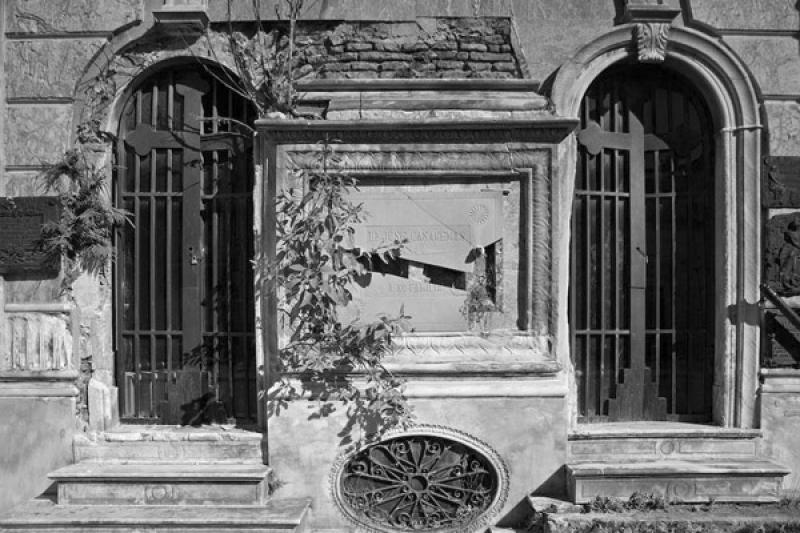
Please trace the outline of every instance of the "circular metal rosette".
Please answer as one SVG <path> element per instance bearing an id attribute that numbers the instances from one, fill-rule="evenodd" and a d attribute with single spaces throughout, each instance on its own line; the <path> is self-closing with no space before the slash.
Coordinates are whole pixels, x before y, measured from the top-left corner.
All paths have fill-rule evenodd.
<path id="1" fill-rule="evenodd" d="M 437 426 L 418 425 L 406 430 L 388 432 L 382 440 L 342 455 L 336 463 L 332 472 L 332 491 L 334 500 L 347 518 L 367 531 L 386 533 L 402 531 L 418 531 L 444 533 L 467 533 L 486 526 L 505 504 L 508 490 L 508 472 L 504 461 L 490 446 L 463 432 Z"/>

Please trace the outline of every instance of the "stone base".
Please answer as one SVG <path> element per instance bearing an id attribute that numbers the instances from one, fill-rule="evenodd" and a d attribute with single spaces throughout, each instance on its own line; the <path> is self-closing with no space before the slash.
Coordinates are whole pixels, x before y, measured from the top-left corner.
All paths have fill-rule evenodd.
<path id="1" fill-rule="evenodd" d="M 758 439 L 761 434 L 759 430 L 728 428 L 682 423 L 658 422 L 627 422 L 623 423 L 589 424 L 579 425 L 568 437 L 570 463 L 616 461 L 623 463 L 634 461 L 683 460 L 695 461 L 718 460 L 746 460 L 758 457 Z"/>
<path id="2" fill-rule="evenodd" d="M 10 509 L 42 493 L 50 484 L 46 473 L 72 462 L 72 442 L 75 429 L 75 397 L 22 397 L 15 391 L 13 397 L 3 397 L 4 393 L 14 384 L 0 383 L 0 434 L 2 438 L 2 449 L 0 455 L 0 512 Z"/>
<path id="3" fill-rule="evenodd" d="M 262 507 L 210 506 L 195 507 L 153 506 L 143 513 L 140 506 L 72 506 L 57 505 L 48 500 L 37 500 L 17 509 L 12 513 L 0 516 L 0 531 L 6 532 L 21 531 L 28 533 L 54 533 L 58 532 L 81 533 L 119 533 L 135 531 L 143 531 L 165 533 L 186 533 L 200 531 L 223 533 L 309 533 L 308 522 L 310 507 L 306 500 L 274 500 Z"/>
<path id="4" fill-rule="evenodd" d="M 63 505 L 258 505 L 266 503 L 268 496 L 268 480 L 271 470 L 264 465 L 212 464 L 106 464 L 80 463 L 59 469 L 48 476 L 58 483 L 58 504 Z"/>
<path id="5" fill-rule="evenodd" d="M 598 496 L 614 497 L 627 500 L 633 492 L 660 494 L 669 502 L 682 503 L 725 502 L 774 502 L 778 501 L 782 478 L 789 471 L 771 462 L 754 460 L 750 461 L 723 463 L 711 462 L 666 461 L 634 463 L 591 463 L 571 464 L 567 466 L 568 488 L 572 500 L 576 503 L 588 503 Z"/>
<path id="6" fill-rule="evenodd" d="M 500 397 L 504 384 L 519 391 L 527 384 L 509 379 L 499 383 L 488 380 L 469 386 L 456 381 L 426 383 L 424 399 L 416 383 L 409 385 L 411 400 L 418 423 L 449 427 L 472 435 L 496 450 L 509 468 L 509 490 L 506 505 L 494 519 L 499 523 L 519 523 L 524 517 L 515 514 L 526 510 L 522 504 L 532 490 L 557 495 L 564 491 L 563 465 L 566 461 L 566 441 L 567 427 L 566 404 L 563 397 L 510 396 Z M 349 448 L 341 433 L 348 421 L 343 408 L 326 417 L 310 418 L 316 403 L 292 400 L 277 413 L 269 418 L 269 462 L 275 470 L 275 477 L 282 483 L 275 493 L 277 497 L 311 497 L 314 505 L 313 528 L 348 530 L 352 528 L 331 498 L 331 472 L 337 459 Z"/>

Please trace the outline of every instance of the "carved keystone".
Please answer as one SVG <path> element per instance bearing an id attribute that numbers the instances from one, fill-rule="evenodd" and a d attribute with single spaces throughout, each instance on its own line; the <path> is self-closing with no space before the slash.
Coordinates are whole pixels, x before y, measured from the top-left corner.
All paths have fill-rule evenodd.
<path id="1" fill-rule="evenodd" d="M 637 48 L 637 57 L 640 62 L 654 63 L 663 62 L 665 58 L 669 35 L 669 30 L 674 19 L 680 14 L 681 10 L 661 4 L 652 4 L 627 2 L 623 18 L 625 22 L 634 23 L 633 35 Z"/>

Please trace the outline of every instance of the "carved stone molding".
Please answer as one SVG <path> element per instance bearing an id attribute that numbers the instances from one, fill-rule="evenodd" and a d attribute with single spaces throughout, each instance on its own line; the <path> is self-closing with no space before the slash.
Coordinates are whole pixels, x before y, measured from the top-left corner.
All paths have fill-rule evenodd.
<path id="1" fill-rule="evenodd" d="M 414 143 L 424 144 L 445 143 L 499 143 L 526 142 L 559 143 L 577 126 L 577 120 L 554 117 L 539 120 L 450 121 L 446 120 L 395 121 L 381 120 L 342 121 L 338 120 L 311 121 L 303 120 L 258 120 L 256 124 L 259 134 L 269 142 L 282 144 L 305 143 L 316 143 L 323 139 L 354 144 L 391 144 Z"/>
<path id="2" fill-rule="evenodd" d="M 200 35 L 208 25 L 209 19 L 207 14 L 208 6 L 208 0 L 165 0 L 163 6 L 153 10 L 153 17 L 157 29 L 164 34 L 175 37 L 195 37 Z"/>
<path id="3" fill-rule="evenodd" d="M 545 336 L 514 334 L 505 335 L 499 334 L 476 335 L 464 334 L 452 334 L 448 335 L 402 335 L 393 337 L 391 361 L 425 360 L 492 361 L 527 361 L 544 360 L 551 357 L 550 339 Z"/>
<path id="4" fill-rule="evenodd" d="M 458 150 L 437 150 L 433 151 L 415 150 L 336 150 L 336 157 L 327 163 L 329 169 L 342 171 L 369 170 L 421 171 L 430 170 L 487 170 L 510 171 L 519 168 L 532 168 L 547 163 L 549 152 L 546 150 L 520 150 L 516 151 L 504 149 L 488 150 L 478 150 L 474 148 L 468 151 Z M 318 152 L 306 150 L 291 150 L 287 152 L 288 162 L 292 168 L 305 169 L 316 169 L 321 164 Z"/>
<path id="5" fill-rule="evenodd" d="M 669 36 L 670 24 L 665 23 L 647 22 L 634 24 L 634 33 L 637 49 L 637 57 L 640 62 L 647 63 L 659 63 L 664 61 L 666 54 L 666 48 Z"/>

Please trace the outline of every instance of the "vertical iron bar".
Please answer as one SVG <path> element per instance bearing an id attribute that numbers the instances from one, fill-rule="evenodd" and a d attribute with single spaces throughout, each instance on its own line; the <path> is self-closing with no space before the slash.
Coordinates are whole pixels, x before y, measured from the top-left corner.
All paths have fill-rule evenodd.
<path id="1" fill-rule="evenodd" d="M 232 334 L 234 329 L 232 322 L 232 266 L 233 262 L 232 253 L 232 244 L 231 240 L 234 217 L 233 210 L 235 200 L 233 182 L 235 178 L 233 174 L 233 155 L 232 150 L 228 149 L 225 163 L 228 167 L 224 175 L 228 178 L 228 183 L 226 189 L 227 198 L 223 200 L 225 207 L 225 214 L 226 222 L 225 227 L 227 236 L 224 253 L 224 257 L 226 262 L 226 271 L 227 275 L 225 292 L 226 298 L 226 326 L 227 348 L 228 359 L 227 360 L 227 374 L 230 389 L 234 388 L 233 377 L 233 341 Z M 232 403 L 231 407 L 232 413 L 235 413 L 235 407 Z"/>
<path id="2" fill-rule="evenodd" d="M 133 235 L 135 260 L 133 261 L 134 279 L 134 327 L 135 333 L 133 337 L 135 384 L 134 390 L 135 406 L 134 412 L 136 417 L 141 416 L 141 371 L 140 348 L 140 311 L 141 300 L 140 295 L 141 275 L 138 257 L 140 257 L 140 239 L 136 228 Z M 135 167 L 134 188 L 134 218 L 137 229 L 139 225 L 140 215 L 141 210 L 140 205 L 141 201 L 140 176 L 141 161 L 139 154 L 134 154 Z M 136 92 L 136 122 L 137 126 L 142 122 L 142 96 L 141 89 Z"/>
<path id="3" fill-rule="evenodd" d="M 173 149 L 167 149 L 167 155 L 166 170 L 167 174 L 166 185 L 166 190 L 170 193 L 165 197 L 166 221 L 166 227 L 165 248 L 166 260 L 165 264 L 166 272 L 166 293 L 165 297 L 166 328 L 168 332 L 166 338 L 166 367 L 167 375 L 173 370 L 172 365 L 172 345 L 174 325 L 172 323 L 173 314 L 172 309 L 173 304 L 172 299 L 172 289 L 174 281 L 172 278 L 172 251 L 173 245 L 172 241 L 173 235 L 172 204 L 174 196 L 173 192 Z M 172 130 L 172 112 L 170 107 L 169 118 L 169 126 Z M 172 79 L 170 79 L 170 94 L 172 91 Z M 170 106 L 171 106 L 172 99 L 170 96 Z"/>
<path id="4" fill-rule="evenodd" d="M 156 222 L 157 206 L 156 196 L 157 182 L 157 149 L 152 148 L 150 158 L 150 187 L 151 191 L 149 196 L 150 214 L 150 260 L 151 268 L 149 269 L 150 281 L 149 293 L 150 303 L 150 318 L 149 322 L 150 336 L 150 353 L 151 363 L 150 367 L 152 375 L 155 376 L 157 372 L 157 347 L 155 331 L 157 327 L 155 323 L 156 311 L 156 268 L 151 267 L 156 263 L 156 238 L 157 226 Z M 157 84 L 154 84 L 154 103 L 153 107 L 155 116 L 157 112 L 156 110 L 155 99 L 158 93 L 157 88 Z M 150 410 L 151 417 L 153 414 L 153 397 L 151 393 L 150 400 L 151 405 Z"/>

